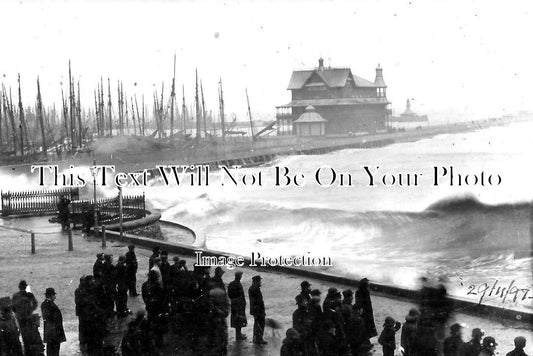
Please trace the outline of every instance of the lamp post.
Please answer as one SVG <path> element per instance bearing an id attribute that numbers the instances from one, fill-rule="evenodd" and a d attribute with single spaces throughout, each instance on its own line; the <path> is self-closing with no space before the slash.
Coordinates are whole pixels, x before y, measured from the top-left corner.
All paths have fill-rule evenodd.
<path id="1" fill-rule="evenodd" d="M 94 232 L 96 236 L 98 224 L 97 204 L 96 199 L 96 178 L 98 173 L 98 169 L 96 166 L 96 162 L 97 161 L 93 160 L 93 167 L 91 167 L 91 173 L 93 177 L 93 203 L 94 223 Z"/>

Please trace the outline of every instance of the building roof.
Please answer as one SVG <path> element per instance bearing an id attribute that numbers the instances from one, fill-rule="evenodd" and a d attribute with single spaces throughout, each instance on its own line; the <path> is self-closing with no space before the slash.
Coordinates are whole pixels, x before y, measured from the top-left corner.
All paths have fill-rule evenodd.
<path id="1" fill-rule="evenodd" d="M 293 100 L 289 103 L 279 107 L 292 107 L 325 106 L 350 105 L 369 105 L 375 104 L 386 105 L 391 103 L 387 99 L 383 97 L 377 98 L 346 98 L 324 99 L 309 99 Z"/>
<path id="2" fill-rule="evenodd" d="M 352 74 L 350 68 L 327 68 L 323 67 L 312 70 L 293 71 L 292 75 L 289 82 L 288 89 L 289 90 L 301 89 L 312 76 L 315 73 L 321 78 L 328 87 L 332 88 L 345 86 L 346 82 L 349 77 L 353 78 L 355 85 L 359 87 L 377 87 L 375 84 L 367 80 Z"/>
<path id="3" fill-rule="evenodd" d="M 306 107 L 305 111 L 298 119 L 293 122 L 296 123 L 319 123 L 326 122 L 328 121 L 321 116 L 321 115 L 316 112 L 314 107 L 310 105 Z"/>

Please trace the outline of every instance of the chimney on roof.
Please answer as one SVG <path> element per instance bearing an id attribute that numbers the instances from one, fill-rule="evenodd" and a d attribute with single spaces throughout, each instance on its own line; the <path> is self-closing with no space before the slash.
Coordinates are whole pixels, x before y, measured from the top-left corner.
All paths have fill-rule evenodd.
<path id="1" fill-rule="evenodd" d="M 378 87 L 382 88 L 386 88 L 387 86 L 384 80 L 383 75 L 383 71 L 379 63 L 376 69 L 376 73 L 375 80 L 374 84 Z"/>
<path id="2" fill-rule="evenodd" d="M 318 62 L 319 62 L 318 70 L 319 68 L 319 70 L 323 70 L 324 68 L 324 62 L 323 58 L 319 58 Z"/>

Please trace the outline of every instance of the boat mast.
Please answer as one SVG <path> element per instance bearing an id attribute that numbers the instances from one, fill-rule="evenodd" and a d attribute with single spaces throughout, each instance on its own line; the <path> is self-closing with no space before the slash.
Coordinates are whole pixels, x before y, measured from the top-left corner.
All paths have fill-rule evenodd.
<path id="1" fill-rule="evenodd" d="M 195 74 L 196 75 L 195 94 L 195 98 L 196 118 L 196 139 L 200 141 L 201 135 L 201 126 L 200 115 L 199 98 L 198 81 L 198 77 L 197 68 Z"/>
<path id="2" fill-rule="evenodd" d="M 200 81 L 201 97 L 202 114 L 203 118 L 204 132 L 206 138 L 208 134 L 207 131 L 207 117 L 205 104 L 203 88 L 202 81 Z"/>
<path id="3" fill-rule="evenodd" d="M 226 135 L 225 124 L 224 102 L 223 91 L 222 80 L 220 77 L 219 86 L 219 100 L 220 114 L 222 137 L 224 139 Z"/>
<path id="4" fill-rule="evenodd" d="M 112 110 L 111 95 L 110 80 L 108 76 L 108 110 L 109 128 L 109 137 L 111 137 L 113 136 L 112 129 L 113 131 L 112 114 Z"/>
<path id="5" fill-rule="evenodd" d="M 37 116 L 41 127 L 42 143 L 42 150 L 44 154 L 45 159 L 48 160 L 47 151 L 44 122 L 43 113 L 42 101 L 40 89 L 39 77 L 37 77 Z"/>
<path id="6" fill-rule="evenodd" d="M 176 54 L 174 54 L 174 60 L 173 75 L 171 93 L 171 98 L 170 119 L 170 137 L 172 137 L 174 133 L 174 115 L 175 95 L 175 82 L 176 62 Z"/>
<path id="7" fill-rule="evenodd" d="M 253 122 L 250 106 L 249 98 L 247 89 L 246 87 L 245 92 L 246 92 L 247 106 L 249 118 L 250 123 L 251 135 L 253 141 L 255 141 L 254 131 Z"/>
<path id="8" fill-rule="evenodd" d="M 183 84 L 182 87 L 182 107 L 183 125 L 184 133 L 186 136 L 187 130 L 187 110 L 185 100 L 185 96 L 184 91 L 185 93 L 184 86 Z"/>

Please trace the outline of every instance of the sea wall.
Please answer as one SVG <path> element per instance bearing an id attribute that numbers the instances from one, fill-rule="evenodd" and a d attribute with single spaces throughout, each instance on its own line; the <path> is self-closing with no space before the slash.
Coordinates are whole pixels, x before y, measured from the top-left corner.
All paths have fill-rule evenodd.
<path id="1" fill-rule="evenodd" d="M 456 310 L 461 310 L 462 313 L 469 314 L 491 319 L 504 319 L 510 322 L 514 321 L 529 324 L 533 331 L 533 313 L 524 312 L 490 305 L 480 304 L 454 297 L 451 297 Z M 152 239 L 140 236 L 135 236 L 127 234 L 123 234 L 123 240 L 120 239 L 120 234 L 115 232 L 107 232 L 105 238 L 133 244 L 139 247 L 150 249 L 157 246 L 164 250 L 174 254 L 186 256 L 195 256 L 197 251 L 201 251 L 203 256 L 227 257 L 235 255 L 219 251 L 203 249 L 199 249 L 186 245 Z M 358 286 L 359 282 L 358 280 L 317 271 L 285 266 L 271 266 L 267 267 L 250 267 L 259 270 L 265 270 L 307 278 L 311 278 L 330 283 L 339 284 L 356 287 Z M 399 299 L 414 302 L 418 301 L 421 293 L 415 290 L 411 290 L 394 286 L 375 283 L 371 283 L 370 288 L 375 294 L 394 299 Z M 249 267 L 251 260 L 245 257 L 244 260 L 244 265 Z"/>

